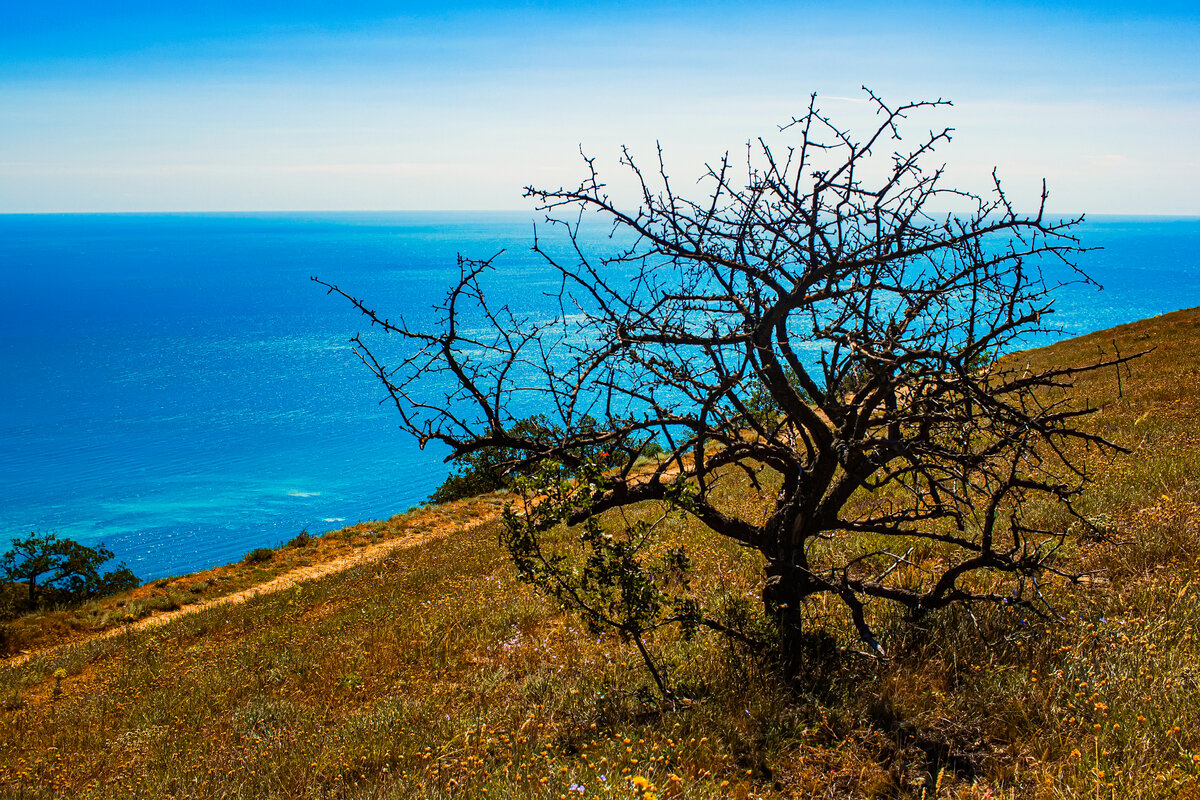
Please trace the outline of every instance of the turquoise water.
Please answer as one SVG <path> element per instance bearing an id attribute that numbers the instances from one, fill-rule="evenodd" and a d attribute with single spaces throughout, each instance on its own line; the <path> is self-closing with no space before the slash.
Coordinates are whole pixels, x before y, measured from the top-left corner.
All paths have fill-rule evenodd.
<path id="1" fill-rule="evenodd" d="M 354 356 L 346 340 L 365 326 L 353 309 L 308 280 L 314 274 L 367 298 L 382 312 L 418 323 L 457 274 L 456 253 L 483 258 L 505 249 L 493 287 L 498 300 L 528 306 L 556 286 L 551 274 L 529 250 L 533 218 L 528 214 L 356 214 L 56 215 L 0 216 L 0 376 L 0 542 L 30 531 L 51 531 L 89 543 L 104 541 L 144 580 L 235 560 L 254 547 L 276 545 L 304 529 L 314 533 L 403 511 L 424 499 L 445 476 L 444 451 L 420 449 L 398 431 L 379 386 Z M 1083 255 L 1080 262 L 1106 289 L 1074 286 L 1060 292 L 1056 321 L 1074 335 L 1200 303 L 1200 220 L 1097 218 L 1082 227 L 1085 243 L 1105 249 Z"/>

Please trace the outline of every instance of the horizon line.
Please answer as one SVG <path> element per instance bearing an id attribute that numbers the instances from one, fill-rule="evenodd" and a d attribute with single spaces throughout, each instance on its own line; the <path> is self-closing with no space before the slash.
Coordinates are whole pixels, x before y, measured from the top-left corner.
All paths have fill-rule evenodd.
<path id="1" fill-rule="evenodd" d="M 250 216 L 257 215 L 324 214 L 517 214 L 525 213 L 540 214 L 545 212 L 536 209 L 498 208 L 475 208 L 461 209 L 439 208 L 427 209 L 395 208 L 329 209 L 308 208 L 304 209 L 222 209 L 188 210 L 164 209 L 158 210 L 90 210 L 34 211 L 14 211 L 0 210 L 0 217 L 33 216 L 202 216 L 229 215 Z M 1167 213 L 1155 212 L 1102 211 L 1090 212 L 1046 210 L 1043 215 L 1059 217 L 1133 217 L 1151 219 L 1200 219 L 1200 212 Z M 933 214 L 955 213 L 951 210 L 938 210 Z"/>

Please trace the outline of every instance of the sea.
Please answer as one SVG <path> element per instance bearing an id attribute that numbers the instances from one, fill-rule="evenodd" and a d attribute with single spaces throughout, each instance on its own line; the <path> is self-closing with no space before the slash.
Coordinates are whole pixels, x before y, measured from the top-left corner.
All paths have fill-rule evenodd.
<path id="1" fill-rule="evenodd" d="M 348 342 L 369 324 L 349 303 L 310 280 L 314 275 L 368 301 L 380 314 L 416 325 L 430 323 L 459 269 L 456 257 L 496 258 L 492 300 L 521 309 L 543 304 L 558 284 L 542 259 L 531 251 L 535 217 L 529 213 L 377 213 L 0 215 L 0 553 L 11 538 L 34 532 L 59 534 L 93 546 L 103 542 L 144 581 L 235 561 L 254 548 L 280 545 L 303 531 L 317 534 L 361 521 L 386 518 L 422 503 L 449 473 L 444 447 L 422 448 L 398 429 L 396 411 Z M 1068 337 L 1200 304 L 1200 218 L 1090 217 L 1077 230 L 1084 244 L 1095 249 L 1081 255 L 1078 264 L 1104 288 L 1075 283 L 1058 291 L 1054 321 Z M 586 244 L 600 253 L 609 242 L 598 229 Z"/>

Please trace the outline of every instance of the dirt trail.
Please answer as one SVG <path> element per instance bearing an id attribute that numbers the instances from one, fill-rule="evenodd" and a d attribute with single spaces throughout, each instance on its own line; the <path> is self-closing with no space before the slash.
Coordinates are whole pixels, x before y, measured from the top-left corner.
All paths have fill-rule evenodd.
<path id="1" fill-rule="evenodd" d="M 319 563 L 298 568 L 277 576 L 266 582 L 229 594 L 195 603 L 172 611 L 159 612 L 131 623 L 43 649 L 18 654 L 0 661 L 0 667 L 16 667 L 36 656 L 41 656 L 87 643 L 120 635 L 129 630 L 138 631 L 167 624 L 186 615 L 198 613 L 220 605 L 234 605 L 244 603 L 254 597 L 276 593 L 293 587 L 301 583 L 344 571 L 365 563 L 381 560 L 392 551 L 419 546 L 427 542 L 470 529 L 498 518 L 500 513 L 495 507 L 477 512 L 463 522 L 447 522 L 427 531 L 412 533 L 364 547 L 350 554 Z"/>
<path id="2" fill-rule="evenodd" d="M 467 501 L 470 507 L 469 515 L 460 521 L 443 521 L 428 529 L 409 533 L 364 547 L 349 554 L 288 571 L 265 582 L 225 595 L 197 602 L 172 611 L 158 612 L 133 622 L 44 648 L 19 653 L 0 660 L 0 668 L 18 666 L 35 657 L 49 654 L 86 643 L 114 637 L 130 630 L 135 631 L 165 625 L 183 616 L 201 612 L 222 604 L 241 604 L 254 597 L 276 593 L 293 587 L 298 584 L 347 570 L 364 563 L 381 560 L 393 550 L 413 547 L 476 527 L 499 518 L 501 514 L 500 508 L 493 504 Z M 678 465 L 671 465 L 665 469 L 661 478 L 667 481 L 679 473 Z M 653 467 L 644 467 L 633 474 L 639 478 L 647 478 L 653 471 Z"/>

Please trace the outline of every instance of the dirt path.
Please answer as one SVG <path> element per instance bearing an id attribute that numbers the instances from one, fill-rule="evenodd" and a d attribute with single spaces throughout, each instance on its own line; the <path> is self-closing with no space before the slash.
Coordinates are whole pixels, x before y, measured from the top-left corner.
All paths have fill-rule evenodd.
<path id="1" fill-rule="evenodd" d="M 171 611 L 161 611 L 135 621 L 38 649 L 25 651 L 0 659 L 0 668 L 20 666 L 35 657 L 46 655 L 86 643 L 109 638 L 125 633 L 165 625 L 185 615 L 198 613 L 223 604 L 237 605 L 257 596 L 276 593 L 293 587 L 301 583 L 344 571 L 365 563 L 380 560 L 394 550 L 414 547 L 499 519 L 501 507 L 493 502 L 480 502 L 478 497 L 428 511 L 419 511 L 417 518 L 410 518 L 407 524 L 418 529 L 311 565 L 296 568 L 263 582 L 232 593 L 199 601 Z M 668 480 L 678 474 L 678 467 L 673 465 L 664 470 L 663 478 Z M 641 477 L 648 476 L 652 469 L 644 467 L 634 475 Z M 443 514 L 453 515 L 448 521 Z M 430 525 L 431 518 L 440 520 Z"/>
<path id="2" fill-rule="evenodd" d="M 444 523 L 431 530 L 409 534 L 363 547 L 350 554 L 289 571 L 264 582 L 233 593 L 205 600 L 171 611 L 159 612 L 126 625 L 105 630 L 95 634 L 42 649 L 18 654 L 0 661 L 0 667 L 16 667 L 37 656 L 42 656 L 90 642 L 114 637 L 130 630 L 136 631 L 166 625 L 183 616 L 197 613 L 222 605 L 237 605 L 262 595 L 268 595 L 289 589 L 299 584 L 351 569 L 362 564 L 381 560 L 394 550 L 411 548 L 467 530 L 497 519 L 501 514 L 495 507 L 476 513 L 465 521 Z"/>

